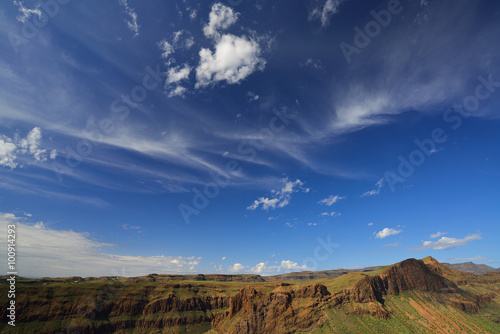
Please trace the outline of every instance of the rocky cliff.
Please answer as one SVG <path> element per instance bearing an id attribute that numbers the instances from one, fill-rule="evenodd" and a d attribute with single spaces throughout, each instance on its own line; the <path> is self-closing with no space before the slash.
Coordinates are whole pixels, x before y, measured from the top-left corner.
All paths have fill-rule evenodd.
<path id="1" fill-rule="evenodd" d="M 363 316 L 368 315 L 389 321 L 397 310 L 387 305 L 392 297 L 408 291 L 420 295 L 431 296 L 438 304 L 471 314 L 479 312 L 487 306 L 494 312 L 489 315 L 494 324 L 500 317 L 496 315 L 500 292 L 500 274 L 476 275 L 462 273 L 446 267 L 430 257 L 424 260 L 409 259 L 373 272 L 350 273 L 336 279 L 321 279 L 321 284 L 254 282 L 249 283 L 239 280 L 258 279 L 253 275 L 214 277 L 228 281 L 208 281 L 208 275 L 196 275 L 197 280 L 173 282 L 161 275 L 150 275 L 142 278 L 90 280 L 73 277 L 57 282 L 32 283 L 20 286 L 16 300 L 18 328 L 36 328 L 37 333 L 125 333 L 131 330 L 164 333 L 204 333 L 210 330 L 220 333 L 282 333 L 309 332 L 327 325 L 331 326 L 331 311 L 338 315 Z M 7 309 L 1 308 L 0 317 L 5 318 Z M 10 328 L 0 326 L 0 331 L 9 333 Z M 411 300 L 412 305 L 419 309 L 420 304 Z M 4 303 L 6 294 L 2 292 L 0 299 Z M 354 331 L 353 327 L 338 331 Z"/>

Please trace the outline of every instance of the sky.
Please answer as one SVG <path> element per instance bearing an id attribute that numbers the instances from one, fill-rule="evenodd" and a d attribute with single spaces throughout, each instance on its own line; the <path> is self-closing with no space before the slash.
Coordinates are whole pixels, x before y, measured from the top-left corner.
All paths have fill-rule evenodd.
<path id="1" fill-rule="evenodd" d="M 211 273 L 272 275 L 294 271 L 368 267 L 430 256 L 445 262 L 473 261 L 499 267 L 500 205 L 500 5 L 497 1 L 433 0 L 410 1 L 314 0 L 141 1 L 7 0 L 0 4 L 0 248 L 7 249 L 7 225 L 16 225 L 16 270 L 20 276 L 35 277 Z M 7 272 L 7 259 L 0 264 L 0 272 Z"/>

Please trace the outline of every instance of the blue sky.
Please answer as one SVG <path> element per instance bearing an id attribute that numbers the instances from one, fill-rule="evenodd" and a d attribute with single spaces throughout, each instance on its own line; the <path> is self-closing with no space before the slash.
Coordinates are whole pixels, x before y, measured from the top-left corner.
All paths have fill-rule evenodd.
<path id="1" fill-rule="evenodd" d="M 366 267 L 431 255 L 441 261 L 485 263 L 497 267 L 500 207 L 499 109 L 500 105 L 500 4 L 493 1 L 368 1 L 346 0 L 257 1 L 237 0 L 217 2 L 116 0 L 110 2 L 65 0 L 31 1 L 4 1 L 0 7 L 0 224 L 17 223 L 18 268 L 20 276 L 121 275 L 129 276 L 153 273 L 254 273 L 266 275 L 295 271 Z"/>

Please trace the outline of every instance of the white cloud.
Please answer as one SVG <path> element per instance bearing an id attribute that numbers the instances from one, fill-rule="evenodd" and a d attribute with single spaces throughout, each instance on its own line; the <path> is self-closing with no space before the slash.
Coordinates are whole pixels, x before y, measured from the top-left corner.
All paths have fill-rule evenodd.
<path id="1" fill-rule="evenodd" d="M 291 260 L 283 260 L 281 263 L 281 268 L 287 270 L 309 270 L 309 269 L 306 265 L 300 266 L 299 267 L 298 263 L 290 261 Z"/>
<path id="2" fill-rule="evenodd" d="M 391 243 L 389 244 L 384 244 L 383 247 L 397 247 L 401 245 L 398 243 Z"/>
<path id="3" fill-rule="evenodd" d="M 35 161 L 40 162 L 47 161 L 47 149 L 42 149 L 40 148 L 42 137 L 42 131 L 39 127 L 35 127 L 27 134 L 26 138 L 20 138 L 16 134 L 14 140 L 3 135 L 0 135 L 0 166 L 9 167 L 13 169 L 19 165 L 17 159 L 19 155 L 31 155 Z M 50 153 L 50 159 L 55 159 L 57 156 L 57 151 L 53 149 Z"/>
<path id="4" fill-rule="evenodd" d="M 269 275 L 278 273 L 283 270 L 287 271 L 291 271 L 295 270 L 296 271 L 300 270 L 302 271 L 307 270 L 311 270 L 305 265 L 299 266 L 298 263 L 288 260 L 284 260 L 278 265 L 270 265 L 266 262 L 260 262 L 250 269 L 251 272 L 257 274 L 265 274 Z"/>
<path id="5" fill-rule="evenodd" d="M 170 43 L 165 40 L 163 40 L 158 43 L 158 46 L 162 52 L 161 56 L 162 58 L 167 59 L 171 53 L 172 54 L 174 52 L 174 48 L 173 47 Z"/>
<path id="6" fill-rule="evenodd" d="M 197 10 L 192 10 L 189 15 L 190 19 L 194 20 L 196 18 L 197 14 Z"/>
<path id="7" fill-rule="evenodd" d="M 220 36 L 220 31 L 226 29 L 232 25 L 237 21 L 239 14 L 233 11 L 233 9 L 224 5 L 220 3 L 215 3 L 212 7 L 211 11 L 209 15 L 209 23 L 203 27 L 203 31 L 206 37 L 212 38 L 216 38 Z"/>
<path id="8" fill-rule="evenodd" d="M 335 195 L 335 196 L 332 195 L 328 197 L 319 201 L 318 200 L 318 204 L 330 206 L 337 202 L 337 201 L 347 198 L 344 196 Z"/>
<path id="9" fill-rule="evenodd" d="M 438 250 L 451 249 L 459 246 L 463 246 L 474 240 L 478 240 L 482 239 L 480 234 L 472 234 L 468 235 L 462 239 L 443 237 L 437 241 L 433 242 L 434 241 L 424 241 L 423 245 L 413 249 L 416 250 L 431 249 Z"/>
<path id="10" fill-rule="evenodd" d="M 444 232 L 438 232 L 434 234 L 432 234 L 431 233 L 430 238 L 433 239 L 437 238 L 446 234 L 448 233 Z"/>
<path id="11" fill-rule="evenodd" d="M 331 16 L 338 13 L 338 9 L 341 4 L 345 0 L 325 0 L 327 1 L 320 0 L 318 5 L 309 13 L 309 20 L 317 19 L 321 21 L 321 26 L 326 27 L 329 23 Z"/>
<path id="12" fill-rule="evenodd" d="M 304 187 L 304 182 L 298 179 L 294 181 L 288 181 L 288 179 L 282 179 L 281 181 L 285 184 L 283 188 L 279 190 L 274 190 L 270 191 L 274 194 L 274 198 L 261 197 L 253 202 L 253 204 L 246 208 L 249 210 L 254 210 L 261 206 L 262 206 L 262 209 L 267 210 L 270 208 L 275 209 L 276 207 L 280 208 L 284 207 L 289 204 L 291 199 L 291 195 L 296 192 L 301 191 L 307 193 L 310 189 Z"/>
<path id="13" fill-rule="evenodd" d="M 226 260 L 226 257 L 225 256 L 221 258 L 222 261 Z"/>
<path id="14" fill-rule="evenodd" d="M 4 139 L 0 138 L 0 166 L 4 166 L 9 167 L 13 169 L 17 167 L 18 164 L 15 161 L 17 157 L 16 154 L 17 149 L 16 145 L 11 142 L 9 138 L 4 137 L 2 138 Z"/>
<path id="15" fill-rule="evenodd" d="M 384 184 L 384 178 L 382 178 L 375 184 L 376 188 L 372 190 L 366 192 L 361 195 L 361 197 L 364 197 L 376 195 L 380 193 L 380 191 Z"/>
<path id="16" fill-rule="evenodd" d="M 258 274 L 268 273 L 272 272 L 277 271 L 278 266 L 267 266 L 266 263 L 262 262 L 260 263 L 259 263 L 250 269 L 251 272 Z"/>
<path id="17" fill-rule="evenodd" d="M 19 275 L 38 277 L 48 276 L 52 277 L 82 276 L 92 276 L 113 275 L 136 276 L 149 274 L 153 272 L 162 273 L 176 273 L 193 272 L 201 260 L 201 257 L 143 256 L 114 255 L 101 250 L 115 246 L 112 244 L 93 240 L 89 233 L 49 228 L 42 222 L 31 224 L 25 222 L 25 218 L 21 218 L 9 213 L 0 213 L 0 228 L 5 231 L 8 224 L 16 223 L 16 232 L 20 237 L 17 241 L 18 250 L 17 257 Z M 6 238 L 0 238 L 0 247 L 5 249 L 7 245 Z M 3 272 L 7 272 L 6 263 L 1 263 L 0 268 Z"/>
<path id="18" fill-rule="evenodd" d="M 239 272 L 241 272 L 247 268 L 249 267 L 247 266 L 245 266 L 240 263 L 235 263 L 234 265 L 229 268 L 229 271 L 234 273 Z"/>
<path id="19" fill-rule="evenodd" d="M 239 37 L 228 34 L 222 36 L 220 40 L 216 43 L 214 52 L 203 47 L 199 52 L 200 62 L 196 70 L 196 75 L 197 79 L 196 88 L 204 87 L 212 83 L 221 81 L 225 81 L 230 84 L 236 84 L 257 70 L 263 70 L 266 63 L 264 59 L 260 57 L 261 51 L 259 44 L 253 40 L 246 37 Z"/>
<path id="20" fill-rule="evenodd" d="M 247 94 L 247 96 L 249 100 L 249 102 L 253 102 L 259 100 L 260 96 L 251 91 L 250 90 Z"/>
<path id="21" fill-rule="evenodd" d="M 126 22 L 129 29 L 134 33 L 134 37 L 139 36 L 139 26 L 137 20 L 137 15 L 135 11 L 135 9 L 129 7 L 127 0 L 119 0 L 120 4 L 125 8 L 125 11 L 130 18 L 130 21 L 124 21 Z"/>
<path id="22" fill-rule="evenodd" d="M 371 226 L 375 225 L 374 224 L 373 222 L 370 222 L 366 225 Z"/>
<path id="23" fill-rule="evenodd" d="M 336 217 L 341 215 L 342 214 L 334 211 L 330 212 L 325 212 L 321 213 L 321 216 L 325 216 Z"/>
<path id="24" fill-rule="evenodd" d="M 28 134 L 26 138 L 21 140 L 20 143 L 21 153 L 25 154 L 29 153 L 34 157 L 36 161 L 46 161 L 47 159 L 46 154 L 47 150 L 39 148 L 42 137 L 42 130 L 38 127 L 34 127 Z"/>
<path id="25" fill-rule="evenodd" d="M 140 230 L 141 228 L 140 226 L 124 224 L 120 226 L 122 229 L 127 230 Z"/>
<path id="26" fill-rule="evenodd" d="M 173 67 L 168 70 L 167 75 L 166 83 L 169 84 L 176 83 L 180 81 L 188 79 L 191 71 L 191 67 L 187 64 L 185 64 L 182 68 L 178 66 L 177 67 Z"/>
<path id="27" fill-rule="evenodd" d="M 184 30 L 180 30 L 178 31 L 173 33 L 173 37 L 172 42 L 174 47 L 177 48 L 181 48 L 190 49 L 194 44 L 194 38 L 188 31 Z"/>
<path id="28" fill-rule="evenodd" d="M 382 239 L 392 235 L 396 235 L 402 232 L 402 230 L 399 230 L 391 228 L 384 228 L 384 229 L 376 233 L 376 234 L 375 238 Z"/>
<path id="29" fill-rule="evenodd" d="M 13 2 L 17 7 L 18 5 L 20 13 L 17 17 L 17 20 L 23 23 L 31 17 L 31 15 L 37 15 L 39 20 L 43 22 L 43 18 L 42 13 L 40 9 L 40 4 L 36 5 L 35 9 L 30 9 L 23 6 L 23 2 L 21 1 L 15 1 Z"/>
<path id="30" fill-rule="evenodd" d="M 169 91 L 168 93 L 168 97 L 172 97 L 177 96 L 183 97 L 187 90 L 185 87 L 181 86 L 178 86 L 174 89 Z"/>
<path id="31" fill-rule="evenodd" d="M 279 203 L 280 199 L 277 198 L 271 199 L 263 197 L 258 198 L 260 199 L 254 201 L 254 203 L 246 209 L 253 210 L 257 209 L 261 204 L 264 210 L 269 210 L 267 209 L 271 208 L 275 209 L 277 204 Z"/>

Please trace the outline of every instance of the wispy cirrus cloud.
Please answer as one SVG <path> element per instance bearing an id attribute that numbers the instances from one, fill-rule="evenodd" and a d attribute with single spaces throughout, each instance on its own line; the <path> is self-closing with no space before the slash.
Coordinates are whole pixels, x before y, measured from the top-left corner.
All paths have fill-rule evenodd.
<path id="1" fill-rule="evenodd" d="M 326 198 L 319 201 L 318 200 L 318 204 L 329 206 L 330 206 L 339 201 L 346 198 L 345 196 L 335 195 L 330 195 L 330 196 Z"/>

